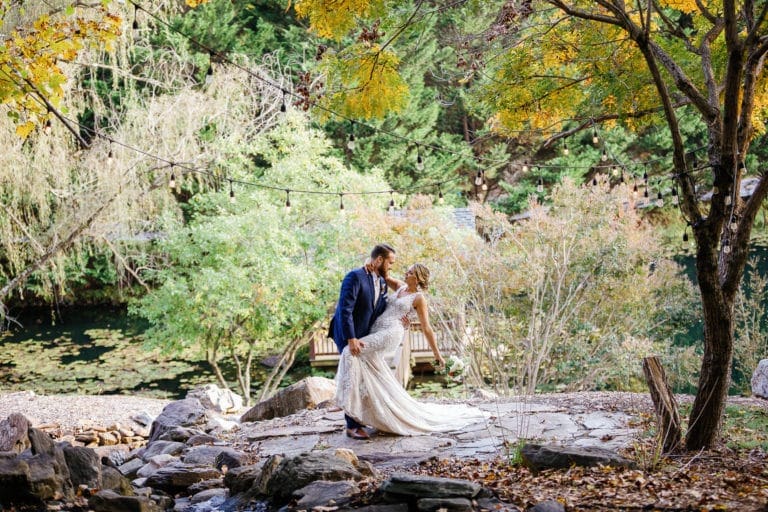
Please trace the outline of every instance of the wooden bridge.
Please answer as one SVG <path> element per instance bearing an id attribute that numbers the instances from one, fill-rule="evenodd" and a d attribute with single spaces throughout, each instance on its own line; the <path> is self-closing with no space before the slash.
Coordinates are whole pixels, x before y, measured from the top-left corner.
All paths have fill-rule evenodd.
<path id="1" fill-rule="evenodd" d="M 395 372 L 399 380 L 405 388 L 411 376 L 411 363 L 418 365 L 425 365 L 434 361 L 434 356 L 418 322 L 412 322 L 402 343 L 402 350 L 398 350 L 390 362 L 390 366 Z M 310 364 L 314 367 L 336 367 L 339 359 L 338 350 L 333 340 L 326 337 L 324 333 L 319 333 L 310 340 Z M 448 355 L 449 349 L 444 342 L 444 337 L 441 332 L 435 331 L 436 340 L 444 357 Z"/>

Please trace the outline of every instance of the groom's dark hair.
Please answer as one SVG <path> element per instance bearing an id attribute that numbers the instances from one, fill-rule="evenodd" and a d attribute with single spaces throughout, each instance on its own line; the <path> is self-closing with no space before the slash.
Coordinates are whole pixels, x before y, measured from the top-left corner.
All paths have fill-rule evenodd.
<path id="1" fill-rule="evenodd" d="M 387 244 L 377 244 L 373 249 L 370 254 L 371 260 L 375 260 L 378 256 L 388 257 L 392 253 L 396 253 L 394 248 Z"/>

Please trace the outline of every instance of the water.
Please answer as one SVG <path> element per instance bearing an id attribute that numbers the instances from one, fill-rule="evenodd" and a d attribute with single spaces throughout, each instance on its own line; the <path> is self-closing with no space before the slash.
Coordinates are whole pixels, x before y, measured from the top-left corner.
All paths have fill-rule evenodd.
<path id="1" fill-rule="evenodd" d="M 10 330 L 0 333 L 0 391 L 32 390 L 40 394 L 69 393 L 98 394 L 134 394 L 163 398 L 184 398 L 187 390 L 201 384 L 215 382 L 215 378 L 204 359 L 195 353 L 176 357 L 163 356 L 157 351 L 148 351 L 142 347 L 142 333 L 146 327 L 142 322 L 127 315 L 125 309 L 117 307 L 85 307 L 61 310 L 57 315 L 48 310 L 27 311 L 17 318 L 23 326 L 11 325 Z"/>

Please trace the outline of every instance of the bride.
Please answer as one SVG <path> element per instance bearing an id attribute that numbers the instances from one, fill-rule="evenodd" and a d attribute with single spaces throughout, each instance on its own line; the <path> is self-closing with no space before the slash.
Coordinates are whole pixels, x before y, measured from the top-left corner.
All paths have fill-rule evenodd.
<path id="1" fill-rule="evenodd" d="M 437 345 L 433 331 L 429 322 L 427 298 L 423 292 L 428 287 L 429 271 L 424 265 L 416 263 L 407 270 L 404 282 L 390 276 L 386 277 L 388 286 L 396 291 L 389 301 L 383 314 L 376 319 L 368 335 L 360 339 L 362 347 L 359 357 L 351 355 L 347 346 L 342 352 L 336 376 L 337 389 L 335 403 L 362 424 L 369 425 L 381 431 L 403 435 L 416 435 L 436 431 L 450 431 L 484 419 L 489 415 L 476 408 L 460 404 L 455 405 L 419 402 L 412 398 L 398 381 L 386 361 L 399 347 L 406 331 L 400 319 L 412 310 L 416 311 L 424 334 L 440 366 L 445 363 Z"/>

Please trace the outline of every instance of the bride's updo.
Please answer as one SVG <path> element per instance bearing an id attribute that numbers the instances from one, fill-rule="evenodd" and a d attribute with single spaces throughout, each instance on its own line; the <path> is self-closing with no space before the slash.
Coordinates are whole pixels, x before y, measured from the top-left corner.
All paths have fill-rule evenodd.
<path id="1" fill-rule="evenodd" d="M 430 273 L 429 269 L 425 265 L 418 263 L 414 263 L 411 268 L 414 274 L 417 279 L 418 285 L 421 289 L 426 290 L 428 289 Z"/>

